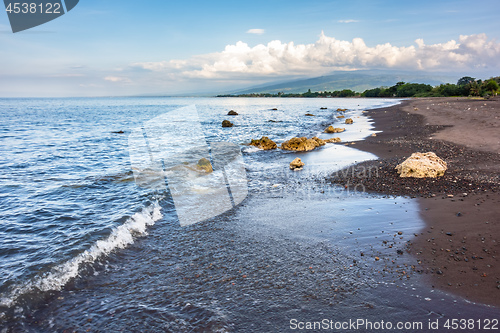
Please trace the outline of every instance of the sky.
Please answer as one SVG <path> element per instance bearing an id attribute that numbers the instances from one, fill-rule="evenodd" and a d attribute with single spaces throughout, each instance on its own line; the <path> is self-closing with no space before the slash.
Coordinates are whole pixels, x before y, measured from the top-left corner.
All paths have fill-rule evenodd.
<path id="1" fill-rule="evenodd" d="M 0 97 L 60 97 L 148 95 L 171 95 L 197 93 L 223 93 L 234 89 L 293 78 L 321 76 L 340 70 L 382 69 L 422 72 L 438 72 L 459 77 L 465 73 L 481 79 L 500 75 L 500 0 L 443 0 L 395 1 L 391 0 L 307 1 L 284 0 L 228 1 L 189 1 L 185 2 L 164 0 L 135 1 L 113 0 L 81 0 L 75 8 L 61 17 L 42 25 L 22 32 L 12 33 L 6 11 L 0 14 Z"/>

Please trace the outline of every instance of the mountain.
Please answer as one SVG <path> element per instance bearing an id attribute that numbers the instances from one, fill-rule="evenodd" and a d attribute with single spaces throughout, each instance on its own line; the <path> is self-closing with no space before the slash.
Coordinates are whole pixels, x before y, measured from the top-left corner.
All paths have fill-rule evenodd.
<path id="1" fill-rule="evenodd" d="M 380 71 L 353 71 L 349 72 L 335 72 L 330 75 L 312 78 L 303 79 L 299 79 L 291 81 L 256 86 L 242 90 L 234 91 L 230 94 L 270 93 L 276 93 L 280 92 L 289 93 L 303 93 L 311 89 L 311 91 L 331 91 L 349 89 L 358 92 L 362 92 L 368 89 L 384 86 L 387 87 L 392 86 L 401 81 L 413 83 L 423 83 L 435 86 L 444 83 L 456 83 L 458 77 L 435 73 L 420 73 Z"/>

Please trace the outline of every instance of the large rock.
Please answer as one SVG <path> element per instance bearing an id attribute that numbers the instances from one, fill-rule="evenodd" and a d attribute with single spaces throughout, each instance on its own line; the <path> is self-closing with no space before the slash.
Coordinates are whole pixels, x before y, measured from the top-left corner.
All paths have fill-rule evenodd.
<path id="1" fill-rule="evenodd" d="M 352 118 L 348 118 L 345 120 L 345 124 L 353 124 L 353 119 Z"/>
<path id="2" fill-rule="evenodd" d="M 326 128 L 324 132 L 327 133 L 340 133 L 345 131 L 345 128 L 334 128 L 334 127 L 330 125 L 330 126 Z"/>
<path id="3" fill-rule="evenodd" d="M 302 169 L 302 168 L 305 164 L 302 162 L 300 158 L 295 158 L 290 164 L 290 169 L 293 170 L 297 171 Z"/>
<path id="4" fill-rule="evenodd" d="M 235 111 L 233 110 L 232 110 L 230 110 L 227 115 L 235 116 L 239 114 Z"/>
<path id="5" fill-rule="evenodd" d="M 325 141 L 316 137 L 309 139 L 305 137 L 297 138 L 299 137 L 295 137 L 291 139 L 282 143 L 281 145 L 281 149 L 285 150 L 298 151 L 308 151 L 313 150 L 317 147 L 325 145 Z"/>
<path id="6" fill-rule="evenodd" d="M 222 127 L 233 127 L 234 124 L 227 120 L 223 120 L 222 125 Z"/>
<path id="7" fill-rule="evenodd" d="M 267 137 L 263 136 L 260 140 L 254 140 L 253 138 L 250 144 L 250 145 L 255 146 L 261 149 L 266 150 L 276 149 L 277 148 L 277 144 L 273 141 Z"/>
<path id="8" fill-rule="evenodd" d="M 400 175 L 400 177 L 406 177 L 423 178 L 430 177 L 434 178 L 438 177 L 443 176 L 447 168 L 447 164 L 434 153 L 433 152 L 421 153 L 417 152 L 412 154 L 409 158 L 395 168 Z"/>

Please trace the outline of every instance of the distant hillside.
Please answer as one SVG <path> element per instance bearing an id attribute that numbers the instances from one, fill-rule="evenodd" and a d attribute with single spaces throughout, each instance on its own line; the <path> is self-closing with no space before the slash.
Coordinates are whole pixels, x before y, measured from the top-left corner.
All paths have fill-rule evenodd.
<path id="1" fill-rule="evenodd" d="M 362 92 L 368 89 L 384 86 L 388 87 L 392 86 L 401 81 L 415 83 L 423 83 L 435 86 L 444 83 L 456 83 L 458 78 L 444 75 L 439 75 L 402 73 L 357 71 L 351 72 L 338 72 L 331 75 L 323 76 L 314 78 L 302 79 L 281 83 L 266 85 L 262 85 L 242 90 L 231 92 L 233 94 L 268 93 L 276 93 L 280 92 L 289 93 L 301 93 L 306 92 L 309 88 L 312 91 L 333 91 L 337 90 L 350 89 L 357 92 Z"/>

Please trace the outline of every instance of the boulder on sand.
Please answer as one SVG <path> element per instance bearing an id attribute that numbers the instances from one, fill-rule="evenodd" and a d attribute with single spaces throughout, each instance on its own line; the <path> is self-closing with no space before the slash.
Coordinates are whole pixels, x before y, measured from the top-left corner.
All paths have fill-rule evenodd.
<path id="1" fill-rule="evenodd" d="M 230 110 L 227 115 L 229 115 L 234 116 L 239 114 L 235 111 L 233 110 Z"/>
<path id="2" fill-rule="evenodd" d="M 222 125 L 222 127 L 233 127 L 234 125 L 234 124 L 227 120 L 223 120 Z"/>
<path id="3" fill-rule="evenodd" d="M 345 131 L 345 128 L 334 128 L 334 127 L 330 125 L 328 128 L 326 128 L 324 132 L 327 133 L 340 133 Z"/>
<path id="4" fill-rule="evenodd" d="M 352 118 L 348 118 L 345 120 L 345 124 L 353 124 L 353 119 Z"/>
<path id="5" fill-rule="evenodd" d="M 248 145 L 251 145 L 259 148 L 265 150 L 277 149 L 277 144 L 273 141 L 267 137 L 264 136 L 259 140 L 252 139 L 251 143 Z"/>
<path id="6" fill-rule="evenodd" d="M 447 164 L 434 153 L 432 152 L 422 153 L 416 152 L 418 153 L 413 153 L 410 157 L 400 164 L 395 168 L 400 176 L 401 177 L 428 178 L 427 177 L 435 178 L 438 177 L 443 176 L 447 168 Z"/>
<path id="7" fill-rule="evenodd" d="M 316 137 L 309 139 L 305 137 L 297 138 L 299 137 L 295 137 L 291 139 L 282 143 L 281 145 L 281 149 L 285 150 L 298 151 L 308 151 L 313 150 L 317 147 L 325 145 L 325 141 Z"/>
<path id="8" fill-rule="evenodd" d="M 295 171 L 302 170 L 302 168 L 305 164 L 302 162 L 300 158 L 295 158 L 290 164 L 290 169 Z"/>

